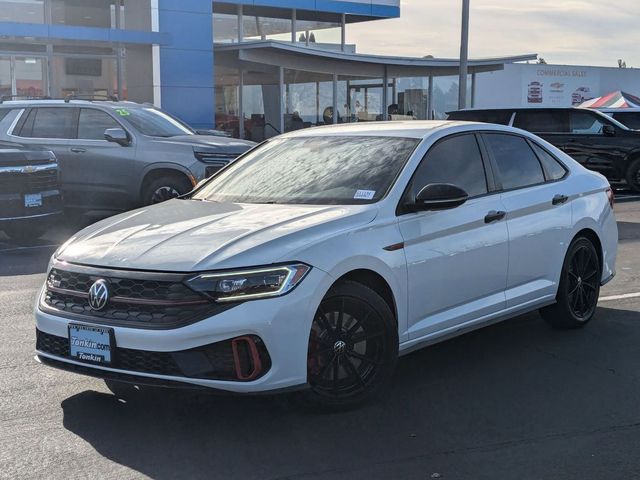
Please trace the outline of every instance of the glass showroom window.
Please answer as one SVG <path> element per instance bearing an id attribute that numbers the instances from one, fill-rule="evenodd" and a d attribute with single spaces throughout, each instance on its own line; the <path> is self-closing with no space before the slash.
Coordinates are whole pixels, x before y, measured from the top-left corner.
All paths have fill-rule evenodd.
<path id="1" fill-rule="evenodd" d="M 285 105 L 284 122 L 285 132 L 321 125 L 333 123 L 333 79 L 332 75 L 285 69 L 284 75 L 285 85 Z"/>
<path id="2" fill-rule="evenodd" d="M 53 56 L 52 61 L 52 69 L 55 82 L 52 86 L 52 94 L 56 97 L 64 97 L 71 94 L 96 95 L 112 95 L 118 91 L 117 58 L 109 57 L 104 58 L 98 57 L 72 55 L 74 56 Z"/>
<path id="3" fill-rule="evenodd" d="M 148 45 L 130 45 L 125 48 L 124 58 L 121 64 L 122 71 L 119 77 L 123 83 L 118 90 L 114 91 L 121 98 L 139 102 L 153 102 L 153 86 L 151 80 L 153 77 L 153 70 L 152 47 Z"/>
<path id="4" fill-rule="evenodd" d="M 215 71 L 215 128 L 223 131 L 236 138 L 240 138 L 239 88 L 240 82 L 239 77 L 240 75 L 237 69 L 231 69 L 217 64 Z"/>
<path id="5" fill-rule="evenodd" d="M 0 3 L 0 22 L 9 22 L 30 23 L 41 24 L 45 22 L 44 0 L 2 0 Z"/>
<path id="6" fill-rule="evenodd" d="M 308 20 L 302 20 L 298 19 L 296 22 L 296 41 L 300 43 L 311 46 L 315 44 L 335 44 L 340 45 L 342 42 L 342 27 L 340 19 L 333 22 L 327 22 Z"/>
<path id="7" fill-rule="evenodd" d="M 388 98 L 389 102 L 388 108 L 389 120 L 424 120 L 428 119 L 428 77 L 404 77 L 391 80 L 391 93 Z"/>
<path id="8" fill-rule="evenodd" d="M 0 96 L 8 95 L 12 95 L 12 87 L 11 64 L 11 57 L 0 57 Z"/>
<path id="9" fill-rule="evenodd" d="M 122 15 L 122 2 L 118 0 L 51 0 L 51 20 L 53 24 L 59 24 L 108 28 L 119 28 L 120 21 L 117 17 Z"/>
<path id="10" fill-rule="evenodd" d="M 221 13 L 213 12 L 213 39 L 214 43 L 237 43 L 239 38 L 238 27 L 238 15 L 225 13 Z"/>
<path id="11" fill-rule="evenodd" d="M 245 6 L 243 10 L 242 22 L 243 26 L 243 41 L 272 40 L 291 42 L 291 34 L 293 26 L 291 10 L 282 10 L 283 14 L 281 17 L 268 16 L 263 14 L 264 10 Z"/>
<path id="12" fill-rule="evenodd" d="M 15 57 L 15 65 L 14 69 L 15 83 L 15 94 L 21 96 L 25 96 L 29 97 L 46 95 L 45 74 L 44 70 L 45 60 L 40 58 L 26 57 Z"/>
<path id="13" fill-rule="evenodd" d="M 434 77 L 433 103 L 433 107 L 435 114 L 434 119 L 446 119 L 446 112 L 452 111 L 458 109 L 459 80 L 459 76 L 442 76 L 440 77 Z M 471 107 L 472 91 L 472 75 L 469 75 L 467 82 L 467 108 Z"/>
<path id="14" fill-rule="evenodd" d="M 378 121 L 383 120 L 383 83 L 382 79 L 369 79 L 340 77 L 340 80 L 345 80 L 346 91 L 347 93 L 346 100 L 343 105 L 339 97 L 338 109 L 339 113 L 338 119 L 338 123 L 370 121 Z"/>

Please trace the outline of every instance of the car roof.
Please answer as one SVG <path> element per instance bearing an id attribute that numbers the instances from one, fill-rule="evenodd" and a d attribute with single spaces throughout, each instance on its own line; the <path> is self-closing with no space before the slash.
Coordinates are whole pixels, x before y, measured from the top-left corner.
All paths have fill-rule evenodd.
<path id="1" fill-rule="evenodd" d="M 499 131 L 514 131 L 518 130 L 505 126 L 476 122 L 441 120 L 424 121 L 419 119 L 412 121 L 392 121 L 358 122 L 346 124 L 329 125 L 299 130 L 281 135 L 287 138 L 333 136 L 356 136 L 389 137 L 424 139 L 438 132 L 447 131 L 454 133 L 454 131 L 492 130 Z"/>
<path id="2" fill-rule="evenodd" d="M 61 99 L 45 99 L 41 100 L 6 100 L 0 103 L 0 108 L 22 108 L 46 106 L 91 106 L 115 109 L 116 108 L 155 108 L 153 104 L 147 103 L 140 103 L 129 101 L 92 100 L 74 99 L 67 100 Z"/>
<path id="3" fill-rule="evenodd" d="M 446 114 L 457 112 L 467 112 L 490 111 L 504 111 L 527 110 L 566 110 L 597 111 L 596 109 L 585 107 L 576 106 L 572 107 L 554 106 L 515 106 L 511 107 L 506 107 L 468 108 L 457 110 L 452 110 Z"/>
<path id="4" fill-rule="evenodd" d="M 624 108 L 597 108 L 593 109 L 604 113 L 636 113 L 640 112 L 640 107 L 628 107 Z"/>

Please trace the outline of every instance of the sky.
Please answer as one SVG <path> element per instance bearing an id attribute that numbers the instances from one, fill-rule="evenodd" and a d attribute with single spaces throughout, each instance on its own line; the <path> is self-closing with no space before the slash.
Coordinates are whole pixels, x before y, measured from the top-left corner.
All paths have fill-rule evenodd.
<path id="1" fill-rule="evenodd" d="M 640 31 L 637 26 L 640 15 L 640 0 L 619 0 L 612 2 L 593 0 L 471 0 L 470 26 L 470 58 L 477 58 L 537 53 L 549 63 L 577 65 L 616 66 L 618 59 L 624 59 L 629 67 L 640 67 Z M 412 56 L 459 57 L 460 44 L 461 0 L 401 0 L 401 18 L 347 25 L 347 42 L 356 44 L 358 53 L 372 53 L 384 55 Z"/>

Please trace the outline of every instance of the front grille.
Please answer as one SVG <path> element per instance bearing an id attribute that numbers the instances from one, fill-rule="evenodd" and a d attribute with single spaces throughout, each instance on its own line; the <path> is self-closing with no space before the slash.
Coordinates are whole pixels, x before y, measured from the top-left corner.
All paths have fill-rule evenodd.
<path id="1" fill-rule="evenodd" d="M 236 362 L 233 349 L 234 339 L 218 342 L 188 350 L 169 352 L 158 352 L 130 349 L 117 347 L 112 350 L 112 362 L 109 367 L 133 372 L 182 377 L 239 381 L 246 380 L 253 380 L 263 375 L 270 369 L 271 363 L 269 355 L 264 344 L 258 336 L 251 336 L 251 340 L 256 346 L 259 358 L 259 370 L 252 358 L 241 358 L 245 355 L 236 355 L 240 361 Z M 50 354 L 58 357 L 71 359 L 68 338 L 61 337 L 36 330 L 36 349 L 41 352 Z M 252 372 L 254 375 L 247 376 L 245 372 Z"/>
<path id="2" fill-rule="evenodd" d="M 143 278 L 130 278 L 117 271 L 82 271 L 64 270 L 54 267 L 48 275 L 46 288 L 43 298 L 44 307 L 73 316 L 80 316 L 84 319 L 93 319 L 96 323 L 116 324 L 120 325 L 153 328 L 170 328 L 198 321 L 221 312 L 232 307 L 215 303 L 189 288 L 180 280 L 163 280 Z M 109 285 L 110 299 L 103 309 L 95 310 L 90 307 L 88 298 L 91 285 L 98 279 L 105 279 Z"/>
<path id="3" fill-rule="evenodd" d="M 39 193 L 58 189 L 58 178 L 57 169 L 56 168 L 30 173 L 0 173 L 0 192 L 5 193 Z"/>

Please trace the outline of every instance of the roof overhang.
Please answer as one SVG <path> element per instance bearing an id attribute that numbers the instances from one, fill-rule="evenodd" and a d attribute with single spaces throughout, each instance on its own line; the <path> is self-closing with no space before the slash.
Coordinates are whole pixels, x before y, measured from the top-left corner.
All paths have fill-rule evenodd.
<path id="1" fill-rule="evenodd" d="M 459 59 L 402 57 L 349 53 L 337 50 L 316 48 L 288 43 L 267 40 L 237 44 L 218 44 L 214 46 L 216 63 L 232 68 L 239 68 L 249 64 L 282 67 L 295 70 L 348 76 L 381 78 L 385 75 L 392 77 L 435 76 L 457 75 L 459 71 Z M 502 70 L 505 64 L 537 60 L 537 54 L 526 54 L 516 56 L 476 59 L 469 60 L 468 66 L 469 74 Z"/>

